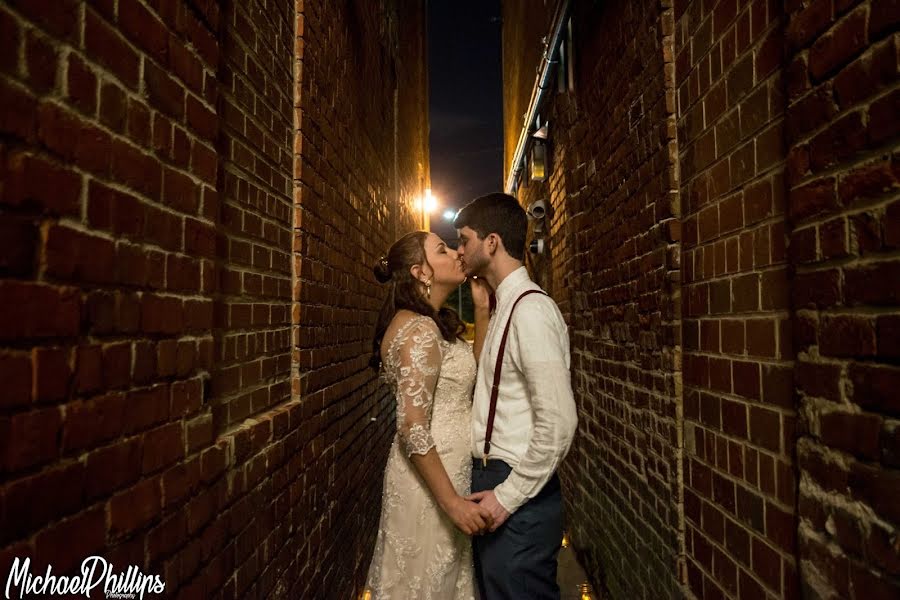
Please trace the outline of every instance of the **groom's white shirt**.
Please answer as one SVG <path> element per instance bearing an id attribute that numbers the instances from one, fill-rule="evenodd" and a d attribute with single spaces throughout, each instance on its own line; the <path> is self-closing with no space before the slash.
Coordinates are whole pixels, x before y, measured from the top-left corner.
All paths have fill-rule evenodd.
<path id="1" fill-rule="evenodd" d="M 489 458 L 504 460 L 513 468 L 509 477 L 494 490 L 498 502 L 511 513 L 540 492 L 568 451 L 577 425 L 576 407 L 571 387 L 569 342 L 566 324 L 555 302 L 543 294 L 530 294 L 521 300 L 514 310 L 504 356 Z M 500 341 L 513 304 L 525 290 L 541 288 L 531 280 L 524 265 L 504 278 L 495 291 L 497 305 L 489 323 L 479 364 L 473 403 L 472 455 L 478 459 L 482 458 L 486 433 L 491 391 Z"/>

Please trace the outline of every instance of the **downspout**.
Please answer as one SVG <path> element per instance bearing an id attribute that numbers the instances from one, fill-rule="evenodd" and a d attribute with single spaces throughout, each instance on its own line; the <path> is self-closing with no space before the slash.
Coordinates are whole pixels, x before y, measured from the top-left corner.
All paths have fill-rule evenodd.
<path id="1" fill-rule="evenodd" d="M 550 35 L 545 44 L 542 58 L 522 127 L 507 179 L 505 189 L 507 193 L 512 194 L 517 177 L 523 166 L 524 156 L 526 147 L 533 122 L 541 107 L 552 75 L 552 65 L 557 62 L 555 58 L 559 50 L 565 25 L 570 9 L 570 0 L 561 0 L 557 7 Z"/>

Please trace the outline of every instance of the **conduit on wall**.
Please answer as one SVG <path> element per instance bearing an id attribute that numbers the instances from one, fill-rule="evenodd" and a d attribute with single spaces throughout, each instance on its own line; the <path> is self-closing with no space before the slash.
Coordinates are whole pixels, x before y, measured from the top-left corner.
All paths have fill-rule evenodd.
<path id="1" fill-rule="evenodd" d="M 524 156 L 531 128 L 543 102 L 552 74 L 552 65 L 556 63 L 556 58 L 563 37 L 563 33 L 570 9 L 570 0 L 561 0 L 557 7 L 551 27 L 550 34 L 546 39 L 545 47 L 521 130 L 508 174 L 505 189 L 507 193 L 513 194 L 518 175 L 523 167 Z"/>

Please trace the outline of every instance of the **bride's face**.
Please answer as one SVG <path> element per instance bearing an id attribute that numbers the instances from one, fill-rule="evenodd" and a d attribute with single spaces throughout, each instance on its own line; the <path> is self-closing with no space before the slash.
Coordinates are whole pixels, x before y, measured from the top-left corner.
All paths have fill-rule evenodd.
<path id="1" fill-rule="evenodd" d="M 428 266 L 434 271 L 431 275 L 433 284 L 444 285 L 455 287 L 465 281 L 466 276 L 456 251 L 448 246 L 437 234 L 430 233 L 424 241 L 424 247 L 428 265 L 424 267 L 427 276 Z"/>

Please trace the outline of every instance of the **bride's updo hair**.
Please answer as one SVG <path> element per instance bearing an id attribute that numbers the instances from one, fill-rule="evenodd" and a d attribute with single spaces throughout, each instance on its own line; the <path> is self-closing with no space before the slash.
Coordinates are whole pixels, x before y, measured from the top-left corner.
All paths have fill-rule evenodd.
<path id="1" fill-rule="evenodd" d="M 392 275 L 389 269 L 387 256 L 385 256 L 378 261 L 373 268 L 374 275 L 379 283 L 387 283 L 391 279 Z"/>
<path id="2" fill-rule="evenodd" d="M 389 290 L 379 315 L 373 340 L 373 354 L 370 360 L 370 366 L 378 372 L 382 363 L 380 351 L 385 332 L 394 316 L 399 310 L 404 309 L 430 317 L 434 320 L 443 338 L 448 342 L 462 335 L 465 330 L 465 325 L 455 311 L 447 307 L 443 307 L 436 312 L 427 301 L 421 290 L 421 284 L 412 274 L 410 270 L 413 265 L 428 265 L 424 244 L 429 233 L 425 231 L 414 231 L 403 236 L 394 243 L 383 257 L 377 261 L 373 267 L 373 272 L 377 281 L 388 285 Z"/>

